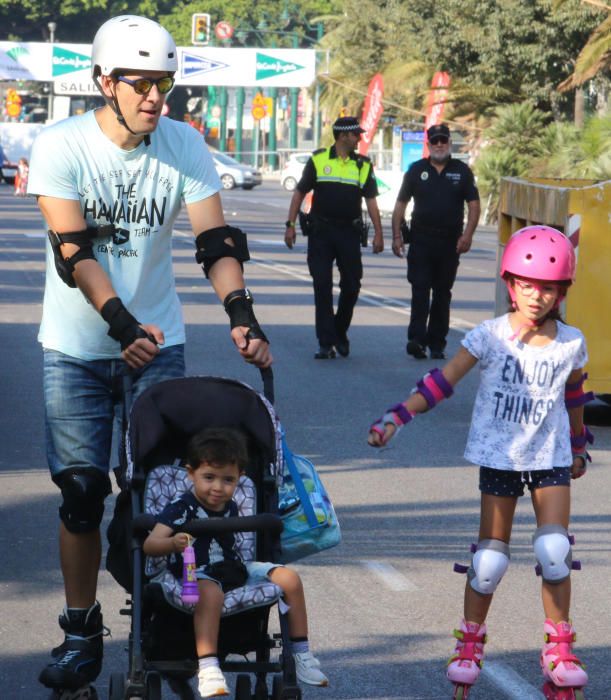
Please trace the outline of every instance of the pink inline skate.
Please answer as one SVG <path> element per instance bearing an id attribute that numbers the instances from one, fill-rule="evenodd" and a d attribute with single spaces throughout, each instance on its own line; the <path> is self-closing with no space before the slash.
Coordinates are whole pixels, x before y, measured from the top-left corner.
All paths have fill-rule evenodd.
<path id="1" fill-rule="evenodd" d="M 572 644 L 577 638 L 571 623 L 562 621 L 555 624 L 548 618 L 544 624 L 544 637 L 545 641 L 542 650 L 540 660 L 543 674 L 546 681 L 543 690 L 546 700 L 584 700 L 583 687 L 587 684 L 588 678 L 583 665 L 572 651 Z"/>
<path id="2" fill-rule="evenodd" d="M 483 661 L 484 651 L 483 647 L 486 642 L 486 623 L 479 624 L 463 620 L 459 629 L 455 629 L 453 633 L 457 640 L 455 652 L 448 662 L 447 677 L 455 685 L 454 700 L 467 700 L 472 685 L 477 681 Z"/>

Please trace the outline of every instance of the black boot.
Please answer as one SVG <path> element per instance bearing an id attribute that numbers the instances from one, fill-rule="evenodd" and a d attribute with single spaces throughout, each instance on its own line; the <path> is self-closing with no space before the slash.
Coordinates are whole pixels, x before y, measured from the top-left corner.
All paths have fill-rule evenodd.
<path id="1" fill-rule="evenodd" d="M 45 687 L 60 689 L 75 690 L 94 681 L 101 671 L 103 654 L 103 638 L 109 631 L 104 627 L 100 604 L 97 602 L 87 610 L 65 608 L 59 619 L 59 624 L 65 633 L 65 640 L 60 646 L 52 650 L 53 661 L 40 673 L 39 680 Z"/>

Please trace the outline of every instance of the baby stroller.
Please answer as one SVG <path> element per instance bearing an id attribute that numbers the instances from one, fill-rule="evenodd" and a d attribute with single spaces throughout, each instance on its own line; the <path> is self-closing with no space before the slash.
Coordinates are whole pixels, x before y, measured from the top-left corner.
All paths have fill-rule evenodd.
<path id="1" fill-rule="evenodd" d="M 241 429 L 248 438 L 249 466 L 234 495 L 241 517 L 194 521 L 185 531 L 195 536 L 220 528 L 235 531 L 244 560 L 278 561 L 281 522 L 277 514 L 277 491 L 281 460 L 281 429 L 273 408 L 273 378 L 270 370 L 262 370 L 266 397 L 239 381 L 213 377 L 195 377 L 163 381 L 147 389 L 134 403 L 129 416 L 120 466 L 115 470 L 120 490 L 108 534 L 107 570 L 132 595 L 121 613 L 132 617 L 128 648 L 129 664 L 127 675 L 117 671 L 110 676 L 109 700 L 126 700 L 133 697 L 161 700 L 163 679 L 182 700 L 198 698 L 187 681 L 198 672 L 192 618 L 188 605 L 181 602 L 181 584 L 166 569 L 165 558 L 143 557 L 142 542 L 154 524 L 154 515 L 189 487 L 186 472 L 181 463 L 189 437 L 207 427 L 233 427 Z M 254 586 L 248 584 L 226 593 L 220 630 L 218 654 L 222 670 L 237 673 L 235 700 L 301 700 L 292 654 L 281 650 L 290 648 L 288 625 L 279 587 L 268 581 Z M 278 604 L 280 634 L 268 634 L 269 611 Z M 126 388 L 126 407 L 131 404 L 129 379 Z M 273 648 L 281 649 L 277 661 L 270 657 Z M 266 674 L 273 674 L 270 695 Z M 226 659 L 230 655 L 243 655 L 245 660 Z M 251 685 L 251 673 L 255 676 L 254 689 Z M 254 652 L 254 661 L 245 656 Z"/>

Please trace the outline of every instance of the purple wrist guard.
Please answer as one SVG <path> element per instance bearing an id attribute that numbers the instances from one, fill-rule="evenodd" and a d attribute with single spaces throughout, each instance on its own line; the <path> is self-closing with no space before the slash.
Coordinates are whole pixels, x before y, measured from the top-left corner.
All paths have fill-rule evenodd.
<path id="1" fill-rule="evenodd" d="M 400 403 L 389 408 L 381 418 L 380 418 L 371 425 L 370 430 L 375 432 L 383 439 L 386 431 L 384 427 L 388 424 L 394 425 L 397 430 L 412 420 L 415 414 L 413 414 Z"/>
<path id="2" fill-rule="evenodd" d="M 571 434 L 571 447 L 574 454 L 577 453 L 584 452 L 587 444 L 593 444 L 594 440 L 594 437 L 588 428 L 584 424 L 581 434 L 577 435 Z"/>
<path id="3" fill-rule="evenodd" d="M 446 379 L 443 374 L 438 368 L 434 368 L 417 383 L 416 391 L 423 395 L 430 409 L 437 405 L 442 399 L 451 397 L 453 393 L 453 387 Z"/>
<path id="4" fill-rule="evenodd" d="M 413 415 L 401 402 L 388 409 L 382 419 L 384 423 L 392 423 L 399 427 L 408 423 L 413 419 Z M 398 422 L 394 417 L 399 418 Z M 390 421 L 386 419 L 390 417 Z"/>

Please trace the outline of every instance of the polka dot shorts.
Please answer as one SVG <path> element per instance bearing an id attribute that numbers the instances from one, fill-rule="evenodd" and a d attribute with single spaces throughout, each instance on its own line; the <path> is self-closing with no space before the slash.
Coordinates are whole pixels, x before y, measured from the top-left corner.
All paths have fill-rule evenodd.
<path id="1" fill-rule="evenodd" d="M 482 493 L 498 496 L 520 497 L 524 495 L 525 485 L 531 492 L 535 489 L 551 486 L 570 486 L 571 479 L 569 467 L 558 467 L 551 469 L 527 471 L 521 472 L 480 467 L 479 488 Z"/>

